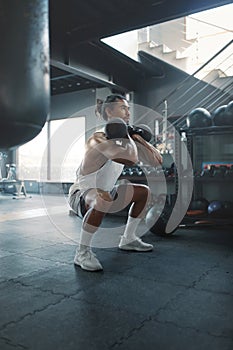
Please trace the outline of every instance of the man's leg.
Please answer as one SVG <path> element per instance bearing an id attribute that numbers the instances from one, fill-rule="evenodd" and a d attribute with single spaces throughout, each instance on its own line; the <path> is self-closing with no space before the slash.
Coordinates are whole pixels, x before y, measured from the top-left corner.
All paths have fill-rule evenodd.
<path id="1" fill-rule="evenodd" d="M 85 195 L 81 203 L 81 210 L 84 215 L 82 225 L 80 236 L 80 241 L 79 246 L 76 251 L 76 254 L 74 259 L 74 263 L 82 268 L 82 269 L 90 271 L 96 271 L 104 269 L 101 264 L 94 254 L 91 249 L 91 242 L 95 233 L 101 224 L 106 211 L 107 211 L 110 204 L 106 203 L 106 201 L 102 199 L 97 190 L 89 190 Z M 82 207 L 85 206 L 85 208 Z"/>
<path id="2" fill-rule="evenodd" d="M 144 242 L 136 235 L 136 231 L 141 220 L 144 216 L 146 211 L 147 205 L 150 199 L 150 191 L 147 185 L 132 184 L 128 184 L 126 185 L 122 185 L 118 187 L 118 194 L 119 198 L 124 198 L 125 204 L 124 206 L 132 202 L 131 208 L 130 206 L 129 214 L 124 233 L 120 241 L 119 248 L 124 250 L 147 251 L 151 251 L 153 248 L 153 246 Z"/>

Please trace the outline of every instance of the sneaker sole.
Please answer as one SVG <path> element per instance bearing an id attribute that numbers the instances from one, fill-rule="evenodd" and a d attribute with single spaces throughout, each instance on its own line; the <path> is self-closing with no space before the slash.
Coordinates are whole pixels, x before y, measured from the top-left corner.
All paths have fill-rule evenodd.
<path id="1" fill-rule="evenodd" d="M 151 251 L 153 250 L 153 246 L 145 249 L 135 248 L 137 247 L 133 248 L 133 247 L 122 246 L 117 247 L 122 250 L 129 251 L 145 252 Z"/>
<path id="2" fill-rule="evenodd" d="M 91 272 L 97 271 L 101 271 L 104 269 L 102 267 L 93 269 L 92 268 L 88 268 L 79 263 L 75 262 L 74 261 L 74 265 L 77 266 L 78 266 L 84 270 L 89 271 L 93 271 Z"/>

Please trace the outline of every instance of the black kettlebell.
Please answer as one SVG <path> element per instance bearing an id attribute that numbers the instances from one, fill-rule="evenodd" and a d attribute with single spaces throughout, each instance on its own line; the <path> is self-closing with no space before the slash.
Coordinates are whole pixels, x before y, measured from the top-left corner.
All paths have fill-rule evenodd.
<path id="1" fill-rule="evenodd" d="M 136 134 L 141 136 L 145 141 L 149 142 L 151 140 L 152 136 L 152 131 L 149 126 L 148 126 L 144 124 L 140 124 L 136 126 L 128 126 L 128 132 L 130 136 L 131 136 Z"/>
<path id="2" fill-rule="evenodd" d="M 127 125 L 121 118 L 112 118 L 106 123 L 105 128 L 105 132 L 107 139 L 117 139 L 126 138 L 128 134 L 128 130 Z"/>

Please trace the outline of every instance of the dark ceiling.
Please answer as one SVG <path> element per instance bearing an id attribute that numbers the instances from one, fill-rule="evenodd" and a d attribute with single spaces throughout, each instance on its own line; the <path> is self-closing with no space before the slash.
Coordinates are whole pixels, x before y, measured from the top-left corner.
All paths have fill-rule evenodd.
<path id="1" fill-rule="evenodd" d="M 56 94 L 79 90 L 108 86 L 114 91 L 128 91 L 135 90 L 142 77 L 151 76 L 159 76 L 163 74 L 162 67 L 155 64 L 148 64 L 141 55 L 138 63 L 101 42 L 102 38 L 170 20 L 204 10 L 232 3 L 232 0 L 178 0 L 174 1 L 168 0 L 124 0 L 120 1 L 112 0 L 50 0 L 50 37 L 51 59 L 51 93 Z"/>

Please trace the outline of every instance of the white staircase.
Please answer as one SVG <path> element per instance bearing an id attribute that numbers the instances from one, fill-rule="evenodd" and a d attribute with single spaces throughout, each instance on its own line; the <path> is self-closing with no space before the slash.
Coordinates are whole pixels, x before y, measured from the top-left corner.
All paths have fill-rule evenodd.
<path id="1" fill-rule="evenodd" d="M 219 29 L 217 34 L 216 29 L 213 25 L 209 25 L 208 32 L 199 34 L 196 30 L 194 26 L 190 29 L 187 17 L 182 18 L 142 29 L 138 31 L 138 49 L 146 52 L 184 71 L 190 75 L 197 71 L 226 44 L 232 40 L 232 31 Z M 196 77 L 202 80 L 206 81 L 215 86 L 227 86 L 231 81 L 233 74 L 233 44 L 225 52 L 220 55 L 204 68 Z M 197 21 L 198 25 L 198 20 L 192 18 L 191 23 L 193 25 L 193 20 Z M 214 27 L 214 34 L 212 27 Z"/>
<path id="2" fill-rule="evenodd" d="M 188 61 L 189 61 L 188 57 L 182 57 L 177 50 L 171 51 L 168 47 L 163 44 L 159 45 L 150 42 L 148 46 L 148 43 L 143 43 L 139 44 L 138 48 L 140 51 L 144 51 L 154 56 L 159 59 L 168 63 L 182 70 L 186 71 L 188 68 Z"/>

